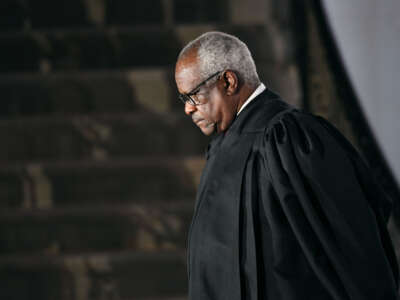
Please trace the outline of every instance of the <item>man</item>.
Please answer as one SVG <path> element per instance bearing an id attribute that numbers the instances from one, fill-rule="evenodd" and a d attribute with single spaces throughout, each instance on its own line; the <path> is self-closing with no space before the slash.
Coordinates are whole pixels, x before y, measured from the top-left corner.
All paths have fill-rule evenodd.
<path id="1" fill-rule="evenodd" d="M 189 300 L 235 300 L 239 299 L 302 300 L 316 299 L 325 300 L 398 299 L 398 267 L 392 243 L 386 227 L 391 209 L 391 202 L 372 176 L 368 167 L 357 152 L 335 127 L 322 118 L 291 106 L 260 82 L 253 59 L 246 45 L 234 36 L 219 32 L 208 32 L 189 43 L 180 53 L 176 64 L 175 79 L 185 111 L 205 135 L 214 135 L 206 152 L 207 161 L 199 184 L 194 213 L 188 236 Z"/>

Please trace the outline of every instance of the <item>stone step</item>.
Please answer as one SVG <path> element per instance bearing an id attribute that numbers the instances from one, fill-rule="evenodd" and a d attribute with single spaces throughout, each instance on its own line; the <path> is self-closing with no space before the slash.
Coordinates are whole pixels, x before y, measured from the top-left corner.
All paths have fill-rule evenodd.
<path id="1" fill-rule="evenodd" d="M 110 113 L 150 111 L 160 113 L 178 111 L 182 114 L 183 106 L 179 99 L 173 73 L 174 66 L 164 68 L 151 68 L 120 70 L 86 71 L 69 71 L 55 72 L 47 74 L 29 73 L 0 74 L 0 93 L 2 97 L 0 108 L 0 118 L 10 118 L 43 115 L 65 115 L 103 113 Z M 264 62 L 256 66 L 261 80 L 271 88 L 279 93 L 295 105 L 300 95 L 300 82 L 296 66 L 292 64 L 286 66 L 271 62 Z"/>
<path id="2" fill-rule="evenodd" d="M 188 23 L 223 22 L 229 22 L 229 1 L 223 0 L 205 0 L 201 1 L 191 0 L 177 0 L 169 1 L 157 0 L 137 1 L 115 0 L 92 1 L 84 0 L 64 0 L 60 1 L 44 0 L 28 0 L 24 1 L 10 0 L 2 0 L 0 6 L 0 30 L 35 28 L 56 28 L 105 26 L 116 25 L 161 24 Z"/>
<path id="3" fill-rule="evenodd" d="M 76 0 L 65 0 L 56 2 L 49 0 L 29 0 L 29 5 L 31 9 L 31 14 L 26 17 L 33 28 L 52 28 L 56 27 L 60 28 L 71 27 L 102 25 L 100 26 L 127 24 L 131 25 L 144 24 L 165 24 L 166 8 L 163 0 L 137 1 L 115 0 L 94 1 Z"/>
<path id="4" fill-rule="evenodd" d="M 10 30 L 23 29 L 27 22 L 29 14 L 27 5 L 21 1 L 11 0 L 2 0 L 0 3 L 0 31 Z"/>
<path id="5" fill-rule="evenodd" d="M 43 0 L 27 0 L 27 6 L 30 14 L 27 17 L 28 21 L 32 27 L 36 28 L 65 26 L 72 27 L 89 25 L 88 14 L 87 8 L 84 1 L 80 0 L 63 0 L 59 1 Z"/>
<path id="6" fill-rule="evenodd" d="M 144 298 L 126 299 L 127 300 L 188 300 L 188 296 L 186 295 L 181 295 L 183 296 L 171 297 L 173 298 L 169 297 L 155 298 L 152 297 L 148 298 L 149 297 Z"/>
<path id="7" fill-rule="evenodd" d="M 1 292 L 2 299 L 13 300 L 30 300 L 34 299 L 47 300 L 59 299 L 66 300 L 93 299 L 157 299 L 161 300 L 184 299 L 187 294 L 186 255 L 184 251 L 171 251 L 157 252 L 117 252 L 97 253 L 81 255 L 13 255 L 0 257 L 0 279 L 2 283 Z"/>
<path id="8" fill-rule="evenodd" d="M 174 23 L 230 23 L 230 7 L 231 1 L 223 0 L 216 1 L 214 0 L 207 0 L 197 1 L 193 0 L 189 1 L 185 0 L 172 0 L 173 6 Z"/>
<path id="9" fill-rule="evenodd" d="M 205 161 L 203 156 L 188 156 L 176 157 L 154 156 L 152 157 L 138 157 L 134 159 L 118 159 L 103 161 L 63 161 L 50 163 L 14 164 L 2 164 L 0 171 L 0 196 L 2 209 L 7 208 L 54 208 L 72 205 L 88 206 L 89 205 L 146 203 L 163 201 L 171 203 L 180 199 L 194 199 L 197 187 Z"/>
<path id="10" fill-rule="evenodd" d="M 127 300 L 188 300 L 188 296 L 186 295 L 181 295 L 183 296 L 169 297 L 156 297 L 158 298 L 150 297 L 141 298 L 129 299 L 124 299 Z"/>
<path id="11" fill-rule="evenodd" d="M 184 295 L 173 297 L 156 297 L 158 298 L 150 297 L 141 298 L 127 299 L 123 299 L 126 300 L 188 300 L 188 297 L 186 292 L 186 295 Z"/>
<path id="12" fill-rule="evenodd" d="M 25 71 L 48 72 L 56 70 L 89 70 L 110 69 L 132 67 L 150 67 L 173 66 L 180 50 L 186 42 L 196 37 L 202 32 L 210 30 L 221 30 L 236 35 L 249 45 L 256 62 L 267 61 L 273 61 L 276 55 L 283 55 L 274 52 L 278 38 L 266 25 L 226 25 L 186 26 L 182 25 L 174 27 L 148 26 L 124 27 L 96 29 L 56 30 L 29 31 L 5 33 L 0 34 L 0 72 L 20 72 Z"/>
<path id="13" fill-rule="evenodd" d="M 174 155 L 178 156 L 193 155 L 204 155 L 209 140 L 183 111 L 179 113 L 162 114 L 148 113 L 102 114 L 50 117 L 33 117 L 0 121 L 0 138 L 2 142 L 0 149 L 0 162 L 34 162 L 59 160 L 92 159 L 106 160 L 116 158 L 140 156 Z"/>
<path id="14" fill-rule="evenodd" d="M 0 72 L 38 71 L 47 72 L 54 70 L 101 69 L 110 68 L 156 66 L 163 66 L 173 64 L 180 47 L 173 30 L 158 28 L 145 29 L 135 28 L 131 30 L 101 30 L 96 29 L 42 32 L 27 32 L 4 34 L 0 35 Z"/>
<path id="15" fill-rule="evenodd" d="M 105 71 L 73 72 L 56 72 L 48 74 L 28 74 L 0 75 L 0 93 L 2 97 L 2 102 L 0 106 L 0 117 L 17 117 L 35 115 L 60 115 L 80 113 L 110 113 L 136 111 L 152 111 L 156 112 L 183 111 L 183 104 L 178 100 L 176 86 L 174 80 L 173 68 L 154 68 L 152 69 L 140 69 Z"/>
<path id="16" fill-rule="evenodd" d="M 15 254 L 45 254 L 52 255 L 82 253 L 97 251 L 123 251 L 127 250 L 140 251 L 185 250 L 187 234 L 193 211 L 194 199 L 187 199 L 187 201 L 176 202 L 172 203 L 120 205 L 110 206 L 75 207 L 43 210 L 36 209 L 28 210 L 1 210 L 0 215 L 0 255 Z"/>

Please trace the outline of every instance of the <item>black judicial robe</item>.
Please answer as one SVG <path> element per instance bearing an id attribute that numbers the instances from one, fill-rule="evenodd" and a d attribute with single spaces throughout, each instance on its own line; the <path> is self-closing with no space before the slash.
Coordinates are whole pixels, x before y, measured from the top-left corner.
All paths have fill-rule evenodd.
<path id="1" fill-rule="evenodd" d="M 336 128 L 321 117 L 296 108 L 281 100 L 277 94 L 267 89 L 244 108 L 225 133 L 217 133 L 210 142 L 206 155 L 207 161 L 199 184 L 193 217 L 188 236 L 188 257 L 189 300 L 254 300 L 258 299 L 275 300 L 333 300 L 398 299 L 398 268 L 392 242 L 386 227 L 391 210 L 392 202 L 377 183 L 365 161 Z"/>

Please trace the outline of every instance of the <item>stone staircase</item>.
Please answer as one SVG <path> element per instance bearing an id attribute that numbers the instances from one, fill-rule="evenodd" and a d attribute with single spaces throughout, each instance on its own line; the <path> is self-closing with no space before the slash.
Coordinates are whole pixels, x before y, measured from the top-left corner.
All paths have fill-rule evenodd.
<path id="1" fill-rule="evenodd" d="M 143 1 L 100 0 L 4 0 L 0 5 L 0 137 L 0 278 L 0 298 L 10 300 L 118 300 L 182 300 L 187 298 L 186 257 L 186 238 L 192 215 L 196 189 L 204 162 L 204 153 L 208 140 L 183 112 L 183 106 L 178 100 L 173 76 L 175 60 L 180 49 L 190 40 L 207 30 L 221 30 L 237 35 L 248 44 L 253 53 L 262 79 L 292 103 L 301 103 L 301 93 L 295 54 L 290 49 L 293 42 L 289 25 L 282 26 L 282 18 L 289 18 L 290 6 L 284 11 L 271 10 L 274 1 L 251 0 L 248 4 L 238 1 L 151 0 Z"/>

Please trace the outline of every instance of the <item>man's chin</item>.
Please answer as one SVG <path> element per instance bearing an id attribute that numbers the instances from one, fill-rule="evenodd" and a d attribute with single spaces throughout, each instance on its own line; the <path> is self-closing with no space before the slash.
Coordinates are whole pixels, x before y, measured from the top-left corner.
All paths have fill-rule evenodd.
<path id="1" fill-rule="evenodd" d="M 213 123 L 211 123 L 205 126 L 199 126 L 200 130 L 204 133 L 203 134 L 208 136 L 212 134 L 215 130 L 215 124 Z"/>

